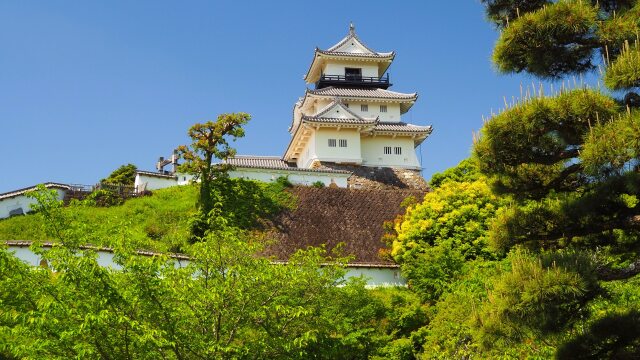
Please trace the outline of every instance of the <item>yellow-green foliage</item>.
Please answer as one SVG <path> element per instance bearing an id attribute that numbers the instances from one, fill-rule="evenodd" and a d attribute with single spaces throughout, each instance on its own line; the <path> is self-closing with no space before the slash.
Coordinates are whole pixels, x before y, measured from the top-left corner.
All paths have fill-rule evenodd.
<path id="1" fill-rule="evenodd" d="M 397 239 L 393 244 L 392 255 L 396 257 L 401 256 L 407 251 L 419 247 L 441 245 L 446 242 L 451 242 L 468 258 L 474 258 L 486 251 L 486 231 L 501 201 L 498 196 L 492 193 L 485 179 L 481 179 L 471 182 L 447 182 L 425 196 L 424 201 L 408 208 L 401 221 L 396 224 Z"/>

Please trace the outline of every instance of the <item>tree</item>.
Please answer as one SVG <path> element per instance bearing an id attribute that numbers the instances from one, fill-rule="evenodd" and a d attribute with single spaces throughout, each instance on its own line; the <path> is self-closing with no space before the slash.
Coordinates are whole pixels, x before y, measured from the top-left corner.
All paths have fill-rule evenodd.
<path id="1" fill-rule="evenodd" d="M 603 246 L 615 253 L 632 254 L 639 247 L 640 211 L 637 199 L 640 194 L 639 151 L 638 114 L 621 106 L 622 102 L 601 91 L 581 88 L 561 91 L 551 96 L 544 96 L 541 92 L 523 99 L 487 121 L 474 145 L 474 155 L 482 172 L 487 175 L 497 191 L 515 196 L 518 202 L 500 212 L 492 230 L 493 243 L 506 249 L 516 243 L 534 243 L 547 247 L 582 244 L 582 248 Z M 639 29 L 640 1 L 608 1 L 591 4 L 585 1 L 559 1 L 536 9 L 520 12 L 520 17 L 512 20 L 502 33 L 494 51 L 494 61 L 501 71 L 512 72 L 525 71 L 543 78 L 564 76 L 573 72 L 582 73 L 593 68 L 594 51 L 608 51 L 611 65 L 604 73 L 625 81 L 608 81 L 613 89 L 631 89 L 639 84 L 640 74 L 631 54 L 638 49 L 625 44 Z M 618 61 L 625 62 L 626 66 L 616 66 Z"/>
<path id="2" fill-rule="evenodd" d="M 189 129 L 188 134 L 193 141 L 190 146 L 180 146 L 178 150 L 181 156 L 186 161 L 180 166 L 180 170 L 194 175 L 196 179 L 200 181 L 199 204 L 201 216 L 206 218 L 213 209 L 211 198 L 212 182 L 216 177 L 223 176 L 229 168 L 226 164 L 212 164 L 214 159 L 224 160 L 235 155 L 235 150 L 229 144 L 229 140 L 234 141 L 238 138 L 244 137 L 244 129 L 241 127 L 250 121 L 251 115 L 244 113 L 220 114 L 215 122 L 211 121 L 201 124 L 195 124 Z M 201 225 L 196 225 L 194 235 L 199 238 L 205 234 Z"/>
<path id="3" fill-rule="evenodd" d="M 526 341 L 527 337 L 559 340 L 552 334 L 576 332 L 576 314 L 596 321 L 608 312 L 588 312 L 588 305 L 604 285 L 604 280 L 630 278 L 638 274 L 640 242 L 640 171 L 638 95 L 632 91 L 640 85 L 640 60 L 637 38 L 640 27 L 640 1 L 599 1 L 561 0 L 557 1 L 527 2 L 528 8 L 519 8 L 520 1 L 485 1 L 488 16 L 497 22 L 502 31 L 494 49 L 493 60 L 498 70 L 505 73 L 526 72 L 542 79 L 561 79 L 568 75 L 589 73 L 601 65 L 605 85 L 623 97 L 617 98 L 602 90 L 592 90 L 586 87 L 565 89 L 545 97 L 541 87 L 487 120 L 474 144 L 473 155 L 482 173 L 487 176 L 495 192 L 514 199 L 509 205 L 498 210 L 489 231 L 489 238 L 495 247 L 506 250 L 527 246 L 532 254 L 521 257 L 511 254 L 510 265 L 512 270 L 492 281 L 493 290 L 479 317 L 482 323 L 480 337 L 487 336 L 489 346 L 499 347 L 499 338 Z M 608 353 L 638 353 L 635 333 L 633 341 L 613 343 L 613 348 L 633 345 L 633 349 L 607 349 Z M 575 341 L 594 346 L 593 353 L 597 353 L 600 346 L 580 330 Z M 573 261 L 554 261 L 552 267 L 544 258 L 561 256 L 572 253 Z M 602 335 L 601 327 L 593 326 L 590 331 L 599 331 L 598 337 L 615 338 L 615 334 Z M 623 317 L 611 317 L 612 321 L 625 325 Z"/>
<path id="4" fill-rule="evenodd" d="M 0 356 L 7 358 L 166 359 L 239 358 L 322 359 L 338 358 L 365 359 L 375 353 L 382 343 L 377 331 L 384 308 L 366 289 L 362 278 L 346 282 L 344 265 L 347 259 L 326 253 L 323 249 L 317 248 L 297 252 L 286 264 L 273 264 L 271 260 L 257 255 L 262 249 L 261 243 L 238 229 L 221 225 L 206 234 L 206 240 L 189 247 L 187 263 L 178 264 L 176 259 L 167 255 L 139 256 L 127 242 L 127 226 L 120 226 L 121 233 L 114 233 L 116 268 L 101 267 L 94 249 L 80 249 L 78 245 L 91 237 L 92 227 L 84 228 L 59 210 L 61 205 L 50 190 L 35 195 L 41 200 L 38 214 L 47 225 L 50 236 L 63 243 L 47 250 L 35 245 L 32 250 L 45 260 L 49 267 L 31 268 L 0 247 Z M 225 219 L 220 217 L 213 220 L 224 223 Z"/>
<path id="5" fill-rule="evenodd" d="M 128 164 L 121 166 L 115 170 L 106 178 L 101 180 L 102 183 L 106 183 L 113 184 L 134 186 L 137 168 L 134 164 Z"/>
<path id="6" fill-rule="evenodd" d="M 497 209 L 505 204 L 505 200 L 492 193 L 485 177 L 481 176 L 471 160 L 465 160 L 455 167 L 432 177 L 431 184 L 434 188 L 420 203 L 409 206 L 404 214 L 394 222 L 394 235 L 390 239 L 392 249 L 391 255 L 401 266 L 403 275 L 407 277 L 410 286 L 426 301 L 437 301 L 463 274 L 464 262 L 478 259 L 489 260 L 494 259 L 498 256 L 488 245 L 488 230 Z"/>

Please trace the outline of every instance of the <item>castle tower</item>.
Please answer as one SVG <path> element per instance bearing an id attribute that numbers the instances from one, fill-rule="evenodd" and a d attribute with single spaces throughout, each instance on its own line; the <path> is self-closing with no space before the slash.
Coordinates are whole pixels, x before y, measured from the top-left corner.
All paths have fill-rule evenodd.
<path id="1" fill-rule="evenodd" d="M 292 123 L 289 129 L 292 137 L 282 160 L 302 168 L 314 168 L 327 164 L 339 164 L 412 169 L 418 170 L 421 166 L 415 150 L 432 132 L 432 127 L 409 124 L 402 121 L 402 115 L 408 112 L 417 99 L 417 93 L 401 93 L 387 90 L 392 85 L 387 70 L 395 56 L 395 52 L 377 52 L 368 47 L 359 39 L 352 24 L 348 35 L 327 50 L 315 49 L 314 58 L 304 78 L 307 84 L 315 84 L 314 89 L 308 89 L 294 106 Z"/>

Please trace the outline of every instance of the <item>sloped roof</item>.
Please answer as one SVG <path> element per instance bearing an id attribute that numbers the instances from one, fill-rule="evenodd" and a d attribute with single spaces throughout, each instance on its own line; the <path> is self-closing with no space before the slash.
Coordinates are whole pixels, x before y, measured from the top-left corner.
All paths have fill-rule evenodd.
<path id="1" fill-rule="evenodd" d="M 377 52 L 365 45 L 355 33 L 355 28 L 351 22 L 348 35 L 346 36 L 337 43 L 326 50 L 320 50 L 321 52 L 329 54 L 345 54 L 354 55 L 352 54 L 365 55 L 376 56 L 381 57 L 392 56 L 394 52 Z M 351 51 L 343 51 L 346 50 L 344 46 L 349 44 L 350 40 L 354 46 Z"/>
<path id="2" fill-rule="evenodd" d="M 377 88 L 373 89 L 345 88 L 339 88 L 332 86 L 314 90 L 307 89 L 307 94 L 322 96 L 328 96 L 337 97 L 335 96 L 354 98 L 366 98 L 403 100 L 414 101 L 418 98 L 418 93 L 403 93 L 387 90 Z"/>
<path id="3" fill-rule="evenodd" d="M 380 122 L 375 125 L 374 131 L 389 131 L 398 132 L 396 131 L 405 132 L 413 132 L 420 133 L 424 132 L 431 133 L 433 127 L 429 126 L 421 126 L 399 122 Z"/>
<path id="4" fill-rule="evenodd" d="M 249 168 L 266 169 L 279 170 L 298 171 L 324 173 L 329 173 L 350 174 L 350 171 L 325 169 L 313 169 L 299 168 L 294 164 L 288 163 L 281 158 L 276 156 L 260 156 L 238 155 L 234 157 L 226 159 L 225 163 L 238 168 Z"/>
<path id="5" fill-rule="evenodd" d="M 159 172 L 149 171 L 137 170 L 136 173 L 137 174 L 154 177 L 172 179 L 174 179 L 178 177 L 174 174 L 163 173 Z"/>
<path id="6" fill-rule="evenodd" d="M 6 199 L 22 195 L 29 191 L 36 190 L 37 186 L 28 187 L 0 194 L 0 200 Z M 53 189 L 70 190 L 72 186 L 65 184 L 50 182 L 48 182 L 43 185 L 48 189 Z"/>
<path id="7" fill-rule="evenodd" d="M 297 200 L 295 209 L 283 212 L 274 221 L 274 228 L 269 235 L 277 241 L 267 247 L 265 253 L 281 260 L 288 259 L 296 250 L 314 246 L 326 245 L 327 250 L 331 250 L 339 243 L 344 243 L 344 255 L 355 255 L 354 264 L 387 265 L 394 264 L 379 257 L 379 250 L 386 247 L 381 240 L 384 233 L 383 226 L 384 221 L 392 220 L 404 211 L 400 205 L 405 198 L 412 196 L 420 199 L 427 193 L 423 191 L 409 190 L 364 190 L 337 188 L 294 187 L 290 191 Z"/>
<path id="8" fill-rule="evenodd" d="M 346 36 L 337 43 L 326 50 L 322 50 L 317 47 L 315 48 L 313 60 L 303 78 L 309 82 L 315 82 L 319 76 L 321 66 L 318 64 L 324 62 L 323 58 L 341 58 L 345 60 L 357 60 L 373 61 L 378 63 L 380 77 L 384 73 L 395 57 L 395 52 L 378 52 L 373 50 L 364 44 L 356 34 L 353 26 L 351 23 L 348 35 Z"/>

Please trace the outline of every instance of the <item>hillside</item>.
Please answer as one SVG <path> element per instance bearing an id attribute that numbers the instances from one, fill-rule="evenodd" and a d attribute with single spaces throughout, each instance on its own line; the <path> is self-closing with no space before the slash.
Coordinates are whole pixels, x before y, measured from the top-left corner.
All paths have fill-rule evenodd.
<path id="1" fill-rule="evenodd" d="M 123 205 L 110 207 L 99 207 L 78 205 L 65 208 L 65 214 L 76 218 L 87 227 L 95 231 L 95 245 L 110 246 L 115 236 L 120 235 L 126 236 L 132 243 L 141 248 L 163 251 L 177 250 L 185 244 L 185 240 L 188 236 L 188 218 L 194 212 L 197 195 L 195 187 L 189 186 L 182 186 L 154 191 L 152 196 L 141 197 L 127 200 Z M 32 213 L 26 215 L 0 220 L 0 240 L 50 240 L 45 234 L 40 222 L 40 216 Z M 127 234 L 122 234 L 123 224 L 127 226 Z"/>
<path id="2" fill-rule="evenodd" d="M 334 188 L 290 187 L 283 183 L 265 183 L 235 179 L 230 179 L 218 185 L 216 201 L 229 224 L 243 229 L 266 231 L 267 239 L 273 239 L 265 250 L 265 254 L 283 260 L 288 259 L 296 250 L 326 244 L 329 251 L 339 243 L 344 243 L 343 252 L 354 257 L 353 262 L 362 263 L 385 263 L 378 255 L 380 249 L 385 246 L 381 239 L 384 233 L 383 223 L 394 218 L 403 212 L 402 202 L 410 196 L 420 199 L 425 192 L 412 190 L 357 190 Z M 163 252 L 183 252 L 189 245 L 189 219 L 196 211 L 197 190 L 192 186 L 183 186 L 154 191 L 152 196 L 130 199 L 118 206 L 100 207 L 85 205 L 73 205 L 64 209 L 65 214 L 75 218 L 91 231 L 90 244 L 102 246 L 111 246 L 124 237 L 138 248 Z M 37 213 L 0 220 L 0 240 L 49 240 L 40 224 L 40 217 Z"/>

